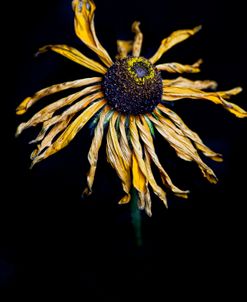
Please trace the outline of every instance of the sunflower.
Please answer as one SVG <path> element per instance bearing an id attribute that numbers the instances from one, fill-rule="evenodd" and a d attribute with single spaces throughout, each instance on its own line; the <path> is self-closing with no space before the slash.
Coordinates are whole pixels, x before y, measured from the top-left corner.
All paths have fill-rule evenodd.
<path id="1" fill-rule="evenodd" d="M 100 74 L 100 76 L 76 80 L 50 86 L 37 92 L 32 96 L 25 99 L 17 108 L 17 114 L 22 115 L 33 105 L 46 96 L 71 88 L 81 89 L 46 106 L 25 123 L 21 123 L 17 129 L 17 136 L 25 129 L 42 123 L 42 129 L 33 143 L 38 143 L 36 149 L 31 153 L 32 166 L 54 154 L 67 146 L 88 121 L 93 118 L 94 134 L 88 156 L 90 167 L 87 177 L 87 186 L 83 194 L 91 194 L 97 165 L 99 151 L 105 131 L 106 133 L 106 152 L 107 160 L 115 170 L 122 183 L 124 195 L 118 203 L 123 204 L 130 202 L 132 193 L 138 196 L 138 207 L 145 210 L 147 214 L 151 216 L 151 208 L 150 187 L 167 207 L 166 189 L 180 197 L 187 198 L 189 191 L 180 189 L 173 183 L 165 169 L 161 164 L 155 150 L 154 141 L 154 130 L 158 131 L 176 152 L 177 156 L 184 160 L 196 162 L 202 173 L 210 182 L 217 183 L 217 178 L 211 168 L 206 165 L 199 155 L 198 151 L 215 161 L 222 161 L 222 156 L 205 145 L 197 134 L 190 129 L 175 112 L 164 104 L 187 98 L 205 100 L 221 105 L 227 110 L 240 118 L 247 117 L 247 112 L 238 106 L 227 101 L 232 95 L 236 95 L 241 91 L 240 87 L 225 91 L 215 91 L 217 83 L 211 80 L 193 81 L 180 76 L 173 79 L 162 79 L 161 72 L 179 74 L 200 72 L 201 59 L 191 65 L 184 65 L 176 62 L 157 64 L 162 55 L 174 46 L 197 33 L 201 27 L 175 31 L 169 36 L 163 39 L 160 46 L 154 55 L 148 59 L 140 56 L 143 39 L 143 35 L 140 29 L 140 22 L 135 21 L 132 25 L 133 41 L 117 40 L 118 54 L 114 62 L 96 37 L 94 22 L 95 3 L 90 0 L 73 0 L 72 5 L 74 13 L 75 32 L 80 40 L 96 53 L 101 63 L 92 60 L 74 48 L 66 45 L 48 45 L 39 49 L 39 54 L 51 50 L 75 62 Z M 154 166 L 158 169 L 163 184 L 166 190 L 157 183 L 153 173 Z"/>

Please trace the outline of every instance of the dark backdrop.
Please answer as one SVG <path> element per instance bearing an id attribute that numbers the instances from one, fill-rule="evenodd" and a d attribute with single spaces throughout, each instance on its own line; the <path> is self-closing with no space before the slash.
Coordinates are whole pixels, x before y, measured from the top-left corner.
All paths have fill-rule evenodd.
<path id="1" fill-rule="evenodd" d="M 197 296 L 195 289 L 203 296 L 229 294 L 241 290 L 239 274 L 244 260 L 244 241 L 246 225 L 245 211 L 246 195 L 246 121 L 234 117 L 219 106 L 201 101 L 185 100 L 176 102 L 173 108 L 193 130 L 197 131 L 208 146 L 224 155 L 224 162 L 219 164 L 205 160 L 214 170 L 219 179 L 218 185 L 211 185 L 204 179 L 195 165 L 178 159 L 163 141 L 156 135 L 157 152 L 176 185 L 191 191 L 189 200 L 182 200 L 169 195 L 169 210 L 153 195 L 153 215 L 150 219 L 142 212 L 142 225 L 143 245 L 137 248 L 131 223 L 129 206 L 119 206 L 117 202 L 122 194 L 121 185 L 114 172 L 105 159 L 105 148 L 101 149 L 93 195 L 84 200 L 79 197 L 84 187 L 88 168 L 87 155 L 91 139 L 89 128 L 85 127 L 68 147 L 30 170 L 29 155 L 33 147 L 27 143 L 38 133 L 38 129 L 27 130 L 18 140 L 14 138 L 16 126 L 36 112 L 35 108 L 25 116 L 15 117 L 15 109 L 22 99 L 40 89 L 52 84 L 95 75 L 95 74 L 56 54 L 48 53 L 37 58 L 33 56 L 39 47 L 48 44 L 64 43 L 74 46 L 92 58 L 97 58 L 77 38 L 73 31 L 73 16 L 70 1 L 62 0 L 32 2 L 24 0 L 10 3 L 5 12 L 9 14 L 3 26 L 3 36 L 6 40 L 5 54 L 2 58 L 6 83 L 2 89 L 5 93 L 2 102 L 2 167 L 4 179 L 1 203 L 1 224 L 0 285 L 11 293 L 19 289 L 21 293 L 29 296 L 32 288 L 39 295 L 47 293 L 49 289 L 57 296 L 70 286 L 85 301 L 114 298 L 118 302 L 121 298 L 152 297 L 161 294 L 161 301 L 165 300 L 169 292 L 176 296 L 179 292 L 190 297 Z M 245 90 L 231 100 L 247 110 L 246 77 L 246 16 L 242 5 L 236 1 L 229 3 L 221 1 L 146 1 L 130 0 L 121 2 L 113 1 L 96 1 L 96 30 L 101 41 L 113 58 L 116 52 L 116 39 L 132 39 L 130 25 L 135 20 L 140 20 L 144 36 L 143 55 L 150 56 L 155 52 L 161 40 L 176 29 L 189 28 L 202 24 L 203 28 L 198 34 L 175 47 L 162 58 L 160 62 L 176 61 L 189 64 L 203 57 L 202 73 L 189 78 L 196 79 L 215 79 L 219 84 L 219 91 L 241 85 Z M 233 286 L 233 281 L 237 281 L 237 287 Z"/>

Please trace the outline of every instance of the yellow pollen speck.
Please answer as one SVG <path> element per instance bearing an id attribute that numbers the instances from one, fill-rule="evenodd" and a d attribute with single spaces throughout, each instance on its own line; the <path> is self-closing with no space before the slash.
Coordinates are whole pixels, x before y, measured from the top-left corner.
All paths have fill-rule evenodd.
<path id="1" fill-rule="evenodd" d="M 138 85 L 143 85 L 146 80 L 151 79 L 155 76 L 155 74 L 154 69 L 152 65 L 147 59 L 141 57 L 135 58 L 137 57 L 132 57 L 127 60 L 128 67 L 127 68 L 130 74 L 135 81 Z M 146 70 L 147 68 L 147 75 L 143 76 L 144 77 L 139 77 L 133 67 L 137 63 L 141 63 Z"/>

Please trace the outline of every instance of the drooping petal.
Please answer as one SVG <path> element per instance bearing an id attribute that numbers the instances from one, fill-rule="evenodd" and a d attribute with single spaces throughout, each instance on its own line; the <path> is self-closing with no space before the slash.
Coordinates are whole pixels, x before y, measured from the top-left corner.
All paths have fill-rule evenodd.
<path id="1" fill-rule="evenodd" d="M 140 131 L 140 136 L 150 157 L 159 170 L 161 177 L 163 183 L 178 196 L 185 198 L 187 198 L 187 193 L 189 193 L 189 191 L 185 191 L 178 188 L 173 184 L 169 176 L 162 166 L 155 151 L 155 149 L 152 136 L 150 132 L 148 124 L 144 116 L 139 117 L 136 122 L 138 127 Z"/>
<path id="2" fill-rule="evenodd" d="M 138 200 L 138 206 L 140 209 L 144 209 L 145 207 L 145 201 L 146 187 L 147 189 L 146 182 L 146 178 L 140 168 L 135 154 L 133 152 L 132 157 L 132 170 L 133 186 L 138 192 L 139 199 Z"/>
<path id="3" fill-rule="evenodd" d="M 135 156 L 139 165 L 141 171 L 144 176 L 146 176 L 146 169 L 145 164 L 143 158 L 143 153 L 141 144 L 139 138 L 138 130 L 136 124 L 136 117 L 132 115 L 130 117 L 129 131 L 130 129 L 131 142 Z"/>
<path id="4" fill-rule="evenodd" d="M 37 163 L 46 158 L 66 147 L 75 136 L 83 127 L 89 120 L 92 116 L 106 104 L 106 100 L 101 100 L 92 104 L 75 119 L 58 138 L 56 141 L 41 154 L 39 156 L 35 157 L 32 163 L 32 166 Z"/>
<path id="5" fill-rule="evenodd" d="M 217 178 L 211 168 L 208 167 L 201 159 L 198 154 L 196 150 L 188 138 L 181 136 L 171 127 L 169 122 L 160 115 L 158 111 L 154 111 L 157 118 L 155 118 L 150 114 L 148 114 L 149 119 L 154 123 L 156 128 L 161 135 L 166 139 L 171 146 L 176 152 L 179 157 L 187 161 L 194 161 L 197 163 L 203 174 L 210 182 L 215 183 L 217 182 Z"/>
<path id="6" fill-rule="evenodd" d="M 87 68 L 100 73 L 104 75 L 107 71 L 107 69 L 99 63 L 91 59 L 90 59 L 74 48 L 66 45 L 48 45 L 39 49 L 39 50 L 38 54 L 46 52 L 46 51 L 51 50 L 62 55 L 75 62 Z"/>
<path id="7" fill-rule="evenodd" d="M 152 216 L 152 212 L 151 207 L 152 207 L 151 198 L 150 192 L 148 186 L 146 186 L 146 192 L 144 197 L 145 203 L 145 210 L 146 214 L 150 217 Z"/>
<path id="8" fill-rule="evenodd" d="M 132 152 L 130 148 L 127 136 L 125 127 L 126 121 L 126 116 L 124 115 L 120 115 L 119 127 L 120 133 L 120 147 L 122 152 L 123 158 L 123 160 L 129 165 L 127 166 L 131 166 L 131 160 Z"/>
<path id="9" fill-rule="evenodd" d="M 100 43 L 96 35 L 94 25 L 94 14 L 96 7 L 93 0 L 73 0 L 72 5 L 74 11 L 75 17 L 75 31 L 80 40 L 84 43 L 97 54 L 104 64 L 109 68 L 113 63 L 109 55 Z"/>
<path id="10" fill-rule="evenodd" d="M 133 41 L 131 40 L 117 40 L 117 44 L 118 54 L 116 57 L 121 59 L 127 57 L 128 53 L 132 51 L 133 47 Z"/>
<path id="11" fill-rule="evenodd" d="M 168 80 L 163 80 L 163 89 L 165 90 L 167 86 L 181 87 L 183 88 L 202 89 L 216 89 L 217 85 L 218 84 L 214 81 L 208 80 L 198 80 L 194 81 L 181 77 L 177 77 L 179 78 Z"/>
<path id="12" fill-rule="evenodd" d="M 167 86 L 163 91 L 163 95 L 162 99 L 168 101 L 173 101 L 186 98 L 206 100 L 209 100 L 216 104 L 220 104 L 221 105 L 227 110 L 232 113 L 236 116 L 240 118 L 242 118 L 247 117 L 247 112 L 243 109 L 237 105 L 230 102 L 228 102 L 223 98 L 228 98 L 233 95 L 235 95 L 241 92 L 242 91 L 241 87 L 237 87 L 233 89 L 227 91 L 215 92 L 205 92 L 198 89 L 188 88 L 177 87 L 171 86 Z"/>
<path id="13" fill-rule="evenodd" d="M 139 137 L 138 130 L 136 124 L 135 118 L 134 116 L 130 116 L 130 126 L 129 124 L 130 129 L 131 143 L 132 143 L 133 151 L 134 154 L 140 170 L 143 175 L 146 179 L 146 182 L 148 182 L 152 188 L 154 192 L 162 201 L 166 202 L 166 199 L 164 191 L 158 186 L 155 180 L 151 171 L 151 169 L 147 164 L 147 158 L 144 162 L 142 148 Z M 146 192 L 144 190 L 143 194 L 145 195 Z M 143 190 L 146 189 L 147 188 L 143 188 Z"/>
<path id="14" fill-rule="evenodd" d="M 91 145 L 88 155 L 88 160 L 90 164 L 90 169 L 88 173 L 87 179 L 87 183 L 88 187 L 84 190 L 83 194 L 91 194 L 97 165 L 98 157 L 99 150 L 102 143 L 103 136 L 104 132 L 104 124 L 107 113 L 110 111 L 110 107 L 106 105 L 100 114 L 100 117 L 97 125 L 94 132 L 94 136 Z"/>
<path id="15" fill-rule="evenodd" d="M 167 108 L 161 104 L 159 104 L 158 107 L 161 111 L 167 115 L 183 133 L 184 135 L 193 141 L 198 150 L 202 151 L 205 156 L 209 157 L 214 160 L 220 162 L 223 160 L 222 155 L 213 151 L 204 144 L 198 134 L 194 132 L 190 129 L 188 127 L 178 115 L 173 111 Z"/>
<path id="16" fill-rule="evenodd" d="M 65 97 L 47 106 L 35 114 L 30 120 L 25 123 L 22 123 L 18 128 L 17 132 L 18 134 L 22 132 L 23 130 L 28 128 L 32 126 L 36 126 L 38 124 L 50 119 L 58 109 L 62 109 L 61 108 L 72 104 L 74 101 L 83 96 L 94 92 L 95 91 L 99 90 L 101 87 L 101 85 L 95 85 L 86 88 L 82 90 L 67 97 Z"/>
<path id="17" fill-rule="evenodd" d="M 46 148 L 50 146 L 51 146 L 52 143 L 54 138 L 62 131 L 67 127 L 73 117 L 73 115 L 69 116 L 64 120 L 60 122 L 55 125 L 54 126 L 46 136 L 41 132 L 35 140 L 29 143 L 39 142 L 38 141 L 42 140 L 41 144 L 37 146 L 37 150 L 36 148 L 32 153 L 30 158 L 33 160 L 36 156 L 37 156 Z"/>
<path id="18" fill-rule="evenodd" d="M 127 57 L 128 53 L 130 53 L 132 50 L 132 55 L 136 57 L 139 57 L 140 55 L 142 44 L 143 39 L 143 35 L 139 28 L 140 24 L 140 22 L 136 21 L 132 23 L 132 32 L 136 33 L 135 34 L 134 41 L 130 40 L 117 40 L 117 44 L 118 52 L 117 58 L 121 58 L 120 59 Z"/>
<path id="19" fill-rule="evenodd" d="M 118 139 L 115 126 L 117 118 L 118 118 L 118 113 L 114 112 L 110 120 L 108 133 L 107 134 L 107 149 L 106 147 L 107 158 L 110 163 L 117 173 L 122 182 L 123 189 L 126 194 L 119 202 L 120 204 L 127 203 L 129 202 L 131 197 L 130 193 L 131 187 L 131 181 L 130 166 L 128 162 L 125 162 L 121 149 Z"/>
<path id="20" fill-rule="evenodd" d="M 49 95 L 68 89 L 72 88 L 76 88 L 88 85 L 99 82 L 101 82 L 102 78 L 100 77 L 93 77 L 91 78 L 87 78 L 68 82 L 57 84 L 51 86 L 38 91 L 33 96 L 29 97 L 28 97 L 17 107 L 16 112 L 17 115 L 21 115 L 25 113 L 27 110 L 29 108 L 38 101 L 42 98 Z"/>
<path id="21" fill-rule="evenodd" d="M 121 158 L 122 163 L 123 165 L 126 169 L 127 171 L 130 167 L 130 165 L 129 160 L 125 160 L 127 159 L 126 155 L 125 157 L 120 146 L 120 141 L 119 143 L 118 135 L 116 131 L 116 122 L 119 117 L 119 113 L 115 111 L 113 114 L 111 120 L 110 118 L 110 123 L 109 128 L 113 143 L 114 148 L 119 158 Z"/>
<path id="22" fill-rule="evenodd" d="M 56 123 L 57 123 L 65 119 L 70 115 L 78 112 L 89 104 L 97 99 L 104 97 L 103 93 L 101 92 L 97 92 L 95 93 L 90 95 L 82 99 L 82 100 L 71 106 L 60 115 L 57 115 L 51 118 L 52 114 L 50 114 L 49 119 L 45 120 L 45 122 L 42 130 L 43 132 L 48 130 L 48 128 Z M 32 118 L 28 121 L 19 125 L 16 132 L 16 136 L 20 135 L 24 130 L 32 126 L 34 126 L 38 124 L 36 123 L 42 122 L 42 118 L 40 121 L 37 121 L 37 117 L 35 114 L 34 118 Z"/>
<path id="23" fill-rule="evenodd" d="M 140 55 L 141 50 L 142 46 L 143 39 L 143 35 L 139 27 L 140 26 L 140 22 L 136 21 L 132 23 L 132 30 L 135 34 L 133 45 L 133 49 L 132 54 L 134 57 L 139 57 Z"/>
<path id="24" fill-rule="evenodd" d="M 153 174 L 152 172 L 151 165 L 150 155 L 147 150 L 148 149 L 144 148 L 144 155 L 145 155 L 144 159 L 147 172 L 147 174 L 150 184 L 152 183 L 152 188 L 154 192 L 163 202 L 166 207 L 168 207 L 167 199 L 165 191 L 157 184 Z"/>
<path id="25" fill-rule="evenodd" d="M 191 65 L 185 65 L 175 62 L 156 65 L 156 68 L 161 71 L 166 71 L 170 73 L 196 73 L 200 72 L 200 66 L 202 63 L 203 62 L 202 59 L 199 59 L 198 61 Z"/>
<path id="26" fill-rule="evenodd" d="M 149 61 L 153 64 L 159 60 L 164 53 L 175 45 L 185 40 L 196 33 L 201 29 L 201 25 L 196 27 L 192 29 L 180 30 L 175 31 L 168 37 L 162 40 L 160 47 L 154 55 L 154 56 L 149 59 Z"/>
<path id="27" fill-rule="evenodd" d="M 132 170 L 133 186 L 138 192 L 139 199 L 138 200 L 138 205 L 139 209 L 144 209 L 145 207 L 145 196 L 147 196 L 148 180 L 149 182 L 148 176 L 148 172 L 143 158 L 143 154 L 141 145 L 139 139 L 138 131 L 135 122 L 135 116 L 130 116 L 130 121 L 129 126 L 131 138 L 131 142 L 133 150 L 132 157 Z M 155 186 L 155 181 L 151 183 Z"/>

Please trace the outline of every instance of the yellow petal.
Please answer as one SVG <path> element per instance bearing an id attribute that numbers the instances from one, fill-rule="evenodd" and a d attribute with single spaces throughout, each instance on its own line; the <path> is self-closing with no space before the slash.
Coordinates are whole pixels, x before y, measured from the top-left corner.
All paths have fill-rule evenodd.
<path id="1" fill-rule="evenodd" d="M 139 130 L 140 134 L 142 140 L 145 145 L 145 148 L 151 158 L 159 170 L 161 176 L 162 182 L 178 196 L 185 198 L 187 198 L 187 193 L 189 193 L 189 191 L 184 191 L 176 187 L 172 182 L 169 176 L 162 166 L 155 151 L 155 149 L 152 136 L 147 122 L 145 118 L 146 117 L 141 116 L 141 118 L 137 120 L 137 125 L 140 131 Z"/>
<path id="2" fill-rule="evenodd" d="M 140 55 L 143 39 L 143 35 L 141 31 L 140 30 L 139 25 L 140 27 L 140 22 L 136 21 L 132 23 L 132 30 L 135 34 L 133 45 L 133 49 L 132 54 L 134 57 L 139 57 Z"/>
<path id="3" fill-rule="evenodd" d="M 106 105 L 100 114 L 100 116 L 99 121 L 95 129 L 94 134 L 94 135 L 88 155 L 88 160 L 90 164 L 90 169 L 88 173 L 87 180 L 88 188 L 83 192 L 89 194 L 92 192 L 92 188 L 94 180 L 97 164 L 98 159 L 98 155 L 100 147 L 101 146 L 104 132 L 104 126 L 105 118 L 111 107 L 107 106 Z"/>
<path id="4" fill-rule="evenodd" d="M 140 169 L 144 176 L 146 176 L 147 172 L 146 171 L 146 167 L 143 159 L 143 155 L 142 148 L 139 138 L 139 136 L 136 124 L 136 117 L 132 115 L 130 117 L 130 123 L 129 125 L 131 142 L 133 149 L 135 155 L 139 165 Z"/>
<path id="5" fill-rule="evenodd" d="M 135 189 L 139 192 L 143 193 L 146 192 L 146 179 L 139 167 L 139 165 L 136 158 L 135 154 L 132 154 L 132 169 L 133 185 Z"/>
<path id="6" fill-rule="evenodd" d="M 138 164 L 135 154 L 132 154 L 132 171 L 133 187 L 137 190 L 138 194 L 138 200 L 137 204 L 139 209 L 143 210 L 145 207 L 145 196 L 147 188 L 146 178 L 145 177 L 141 171 Z"/>
<path id="7" fill-rule="evenodd" d="M 198 26 L 193 29 L 179 30 L 175 31 L 168 37 L 162 40 L 160 47 L 154 55 L 154 56 L 149 59 L 152 64 L 153 62 L 153 64 L 159 60 L 164 53 L 175 45 L 185 40 L 196 33 L 201 29 L 201 26 Z"/>
<path id="8" fill-rule="evenodd" d="M 217 182 L 217 178 L 214 173 L 201 159 L 198 154 L 196 150 L 188 138 L 181 136 L 169 126 L 170 124 L 166 122 L 166 120 L 159 115 L 159 112 L 155 111 L 155 113 L 159 119 L 154 118 L 153 116 L 149 114 L 148 117 L 154 124 L 159 133 L 166 139 L 171 146 L 176 152 L 179 157 L 185 160 L 190 161 L 194 161 L 197 163 L 203 174 L 210 182 L 215 183 Z"/>
<path id="9" fill-rule="evenodd" d="M 100 77 L 91 77 L 93 78 L 89 78 L 72 81 L 59 84 L 56 84 L 49 87 L 43 89 L 37 92 L 32 96 L 27 98 L 18 106 L 16 110 L 16 114 L 20 115 L 25 113 L 29 107 L 30 107 L 43 97 L 71 88 L 76 88 L 92 84 L 93 83 L 101 82 L 102 78 Z"/>
<path id="10" fill-rule="evenodd" d="M 165 100 L 169 101 L 173 101 L 186 98 L 196 99 L 209 100 L 216 104 L 220 104 L 221 105 L 227 110 L 232 113 L 236 116 L 240 118 L 242 118 L 247 117 L 247 113 L 245 110 L 238 106 L 232 103 L 226 101 L 224 98 L 228 98 L 232 95 L 235 95 L 241 92 L 243 90 L 239 87 L 227 91 L 217 92 L 205 92 L 198 89 L 188 88 L 177 87 L 171 86 L 167 86 L 163 91 L 163 95 L 162 99 Z"/>
<path id="11" fill-rule="evenodd" d="M 117 58 L 121 58 L 120 59 L 127 57 L 128 54 L 131 50 L 132 52 L 133 46 L 133 41 L 117 40 L 117 45 L 118 53 Z"/>
<path id="12" fill-rule="evenodd" d="M 74 48 L 66 45 L 48 45 L 41 48 L 40 48 L 38 53 L 42 53 L 51 50 L 60 54 L 77 63 L 87 68 L 100 73 L 103 74 L 107 73 L 107 69 L 99 63 L 91 59 L 90 59 Z"/>
<path id="13" fill-rule="evenodd" d="M 168 205 L 165 191 L 159 186 L 157 184 L 153 175 L 151 167 L 150 157 L 149 153 L 148 153 L 146 148 L 144 148 L 145 162 L 147 173 L 147 174 L 149 181 L 150 185 L 151 185 L 154 192 L 163 202 L 166 207 L 168 207 Z"/>
<path id="14" fill-rule="evenodd" d="M 114 112 L 111 118 L 109 125 L 109 129 L 107 135 L 107 158 L 109 162 L 116 171 L 118 175 L 122 182 L 123 189 L 126 194 L 119 202 L 120 204 L 129 202 L 131 197 L 130 192 L 131 187 L 131 183 L 130 164 L 124 161 L 124 159 L 119 143 L 115 127 L 116 120 L 118 116 L 118 112 Z"/>
<path id="15" fill-rule="evenodd" d="M 200 65 L 202 64 L 202 60 L 200 59 L 192 65 L 183 65 L 179 63 L 175 62 L 162 64 L 156 65 L 156 68 L 161 71 L 166 71 L 170 73 L 196 73 L 200 72 Z"/>
<path id="16" fill-rule="evenodd" d="M 126 121 L 126 117 L 125 115 L 121 115 L 120 118 L 119 126 L 120 134 L 120 147 L 122 152 L 123 160 L 127 163 L 131 164 L 131 158 L 132 154 L 127 137 L 126 132 L 125 125 Z"/>
<path id="17" fill-rule="evenodd" d="M 35 126 L 40 123 L 50 119 L 58 109 L 60 109 L 65 106 L 71 105 L 74 101 L 83 96 L 91 93 L 100 89 L 102 85 L 94 85 L 96 86 L 91 86 L 84 89 L 67 97 L 65 97 L 47 106 L 35 114 L 30 120 L 25 123 L 23 123 L 19 126 L 18 133 L 18 134 L 22 132 L 23 130 L 28 128 L 32 126 Z"/>
<path id="18" fill-rule="evenodd" d="M 202 151 L 204 155 L 216 161 L 222 161 L 222 155 L 213 151 L 205 145 L 204 144 L 198 135 L 198 134 L 189 129 L 187 126 L 179 116 L 173 111 L 167 108 L 161 104 L 160 105 L 159 103 L 158 108 L 169 117 L 182 132 L 183 134 L 194 142 L 198 150 Z"/>
<path id="19" fill-rule="evenodd" d="M 146 192 L 144 196 L 145 207 L 145 211 L 148 216 L 150 217 L 152 216 L 151 205 L 152 207 L 151 200 L 150 192 L 147 186 L 146 188 Z"/>
<path id="20" fill-rule="evenodd" d="M 84 43 L 98 55 L 100 59 L 104 62 L 107 67 L 110 67 L 113 63 L 109 55 L 99 42 L 95 32 L 94 23 L 94 14 L 96 7 L 93 0 L 73 0 L 72 5 L 74 11 L 75 17 L 75 31 L 80 40 Z"/>
<path id="21" fill-rule="evenodd" d="M 177 77 L 179 78 L 168 80 L 163 80 L 163 89 L 165 90 L 167 86 L 181 87 L 183 88 L 202 89 L 216 89 L 217 85 L 218 84 L 214 81 L 208 80 L 202 80 L 204 81 L 198 80 L 194 81 L 181 77 Z"/>
<path id="22" fill-rule="evenodd" d="M 138 131 L 136 125 L 136 117 L 132 116 L 130 116 L 130 131 L 131 141 L 133 149 L 134 154 L 140 170 L 143 175 L 145 176 L 146 180 L 146 182 L 148 182 L 152 188 L 154 192 L 159 198 L 165 202 L 166 202 L 166 199 L 164 191 L 158 186 L 155 180 L 151 171 L 151 167 L 149 165 L 148 160 L 146 157 L 144 161 L 141 143 L 140 143 Z M 145 191 L 144 194 L 146 193 Z"/>
<path id="23" fill-rule="evenodd" d="M 52 144 L 54 138 L 62 131 L 67 127 L 73 117 L 74 116 L 69 116 L 64 120 L 55 125 L 54 126 L 49 133 L 44 137 L 44 134 L 41 132 L 38 136 L 32 143 L 39 141 L 42 139 L 43 139 L 40 145 L 38 145 L 38 148 L 32 152 L 31 157 L 32 160 L 41 153 L 41 152 Z"/>
<path id="24" fill-rule="evenodd" d="M 105 105 L 106 101 L 105 100 L 101 100 L 99 101 L 94 103 L 79 115 L 67 128 L 51 146 L 40 155 L 34 158 L 32 165 L 33 165 L 48 157 L 66 147 L 75 136 L 83 127 L 93 115 Z"/>
<path id="25" fill-rule="evenodd" d="M 74 114 L 78 112 L 84 108 L 89 104 L 94 101 L 104 96 L 102 92 L 97 92 L 84 98 L 80 101 L 71 106 L 60 115 L 57 115 L 51 118 L 52 114 L 50 112 L 48 116 L 46 117 L 50 119 L 45 120 L 42 130 L 42 131 L 46 131 L 53 125 L 67 118 L 68 115 Z M 37 120 L 37 116 L 34 117 L 36 118 L 31 118 L 30 120 L 25 123 L 21 123 L 18 127 L 16 132 L 16 136 L 20 135 L 22 131 L 32 126 L 34 126 L 38 123 Z"/>

